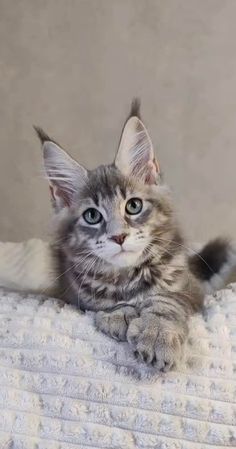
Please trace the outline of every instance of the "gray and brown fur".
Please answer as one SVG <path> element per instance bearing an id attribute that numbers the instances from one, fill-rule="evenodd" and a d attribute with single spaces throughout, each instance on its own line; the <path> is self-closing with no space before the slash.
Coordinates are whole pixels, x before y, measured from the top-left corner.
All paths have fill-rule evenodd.
<path id="1" fill-rule="evenodd" d="M 162 185 L 149 136 L 140 118 L 139 103 L 133 102 L 131 113 L 124 127 L 118 151 L 113 164 L 101 166 L 91 171 L 86 170 L 66 154 L 42 130 L 36 129 L 43 144 L 45 168 L 56 207 L 54 251 L 58 262 L 59 278 L 64 299 L 84 310 L 96 311 L 95 321 L 98 329 L 119 341 L 128 341 L 139 359 L 148 364 L 154 364 L 160 370 L 167 370 L 173 366 L 180 356 L 182 347 L 188 333 L 188 323 L 190 315 L 201 310 L 204 296 L 202 279 L 205 275 L 201 266 L 212 250 L 214 259 L 214 245 L 207 248 L 202 258 L 195 255 L 190 258 L 181 232 L 178 226 L 168 190 Z M 86 209 L 91 207 L 102 210 L 103 219 L 100 226 L 90 226 L 84 222 L 83 214 Z M 125 208 L 128 198 L 141 198 L 144 208 L 136 217 L 127 215 Z M 120 249 L 113 240 L 113 235 L 125 235 L 125 241 Z M 225 246 L 221 245 L 220 250 L 225 252 Z M 220 263 L 213 267 L 219 269 Z"/>

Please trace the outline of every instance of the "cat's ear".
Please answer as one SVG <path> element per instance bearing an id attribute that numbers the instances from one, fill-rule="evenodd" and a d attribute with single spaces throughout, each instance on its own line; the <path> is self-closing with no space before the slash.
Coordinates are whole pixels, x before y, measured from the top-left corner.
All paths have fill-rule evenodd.
<path id="1" fill-rule="evenodd" d="M 139 105 L 136 100 L 132 105 L 130 116 L 126 122 L 122 132 L 119 146 L 114 163 L 124 175 L 137 177 L 147 184 L 154 184 L 158 181 L 160 173 L 159 165 L 155 157 L 152 143 L 147 130 L 140 118 L 139 113 Z"/>
<path id="2" fill-rule="evenodd" d="M 82 186 L 85 185 L 87 178 L 87 170 L 72 158 L 57 144 L 51 139 L 47 135 L 41 128 L 35 127 L 36 132 L 42 143 L 44 164 L 46 175 L 49 182 L 50 190 L 52 197 L 52 199 L 55 203 L 56 207 L 60 209 L 67 206 L 72 206 L 75 195 Z"/>

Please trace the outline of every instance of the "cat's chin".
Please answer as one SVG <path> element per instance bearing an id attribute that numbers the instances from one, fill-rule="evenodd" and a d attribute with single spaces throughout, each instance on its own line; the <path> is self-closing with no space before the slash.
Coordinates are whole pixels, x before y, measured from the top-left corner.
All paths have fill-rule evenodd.
<path id="1" fill-rule="evenodd" d="M 119 268 L 123 268 L 128 267 L 135 266 L 140 259 L 142 252 L 124 251 L 122 251 L 110 258 L 110 260 L 108 262 L 113 266 Z"/>

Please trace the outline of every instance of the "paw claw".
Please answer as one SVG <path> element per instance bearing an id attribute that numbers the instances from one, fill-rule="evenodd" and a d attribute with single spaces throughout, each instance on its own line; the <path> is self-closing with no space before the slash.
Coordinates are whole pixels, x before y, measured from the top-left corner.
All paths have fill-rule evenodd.
<path id="1" fill-rule="evenodd" d="M 155 354 L 151 363 L 153 367 L 154 366 L 155 366 L 157 362 L 156 355 Z"/>
<path id="2" fill-rule="evenodd" d="M 103 312 L 101 311 L 96 313 L 95 319 L 95 323 L 98 329 L 107 335 L 118 341 L 126 341 L 127 330 L 128 328 L 128 324 L 133 319 L 131 318 L 136 317 L 135 310 L 120 309 L 113 312 Z"/>
<path id="3" fill-rule="evenodd" d="M 166 328 L 162 321 L 158 321 L 155 316 L 154 321 L 151 321 L 149 317 L 145 316 L 134 319 L 128 328 L 127 335 L 128 342 L 133 346 L 135 358 L 149 365 L 153 366 L 158 370 L 162 372 L 166 372 L 173 368 L 177 359 L 181 356 L 181 346 L 184 339 L 182 330 L 181 332 L 174 322 L 171 329 L 168 322 L 168 328 Z"/>
<path id="4" fill-rule="evenodd" d="M 143 351 L 142 353 L 142 357 L 143 361 L 147 363 L 149 358 L 149 354 L 147 352 Z"/>

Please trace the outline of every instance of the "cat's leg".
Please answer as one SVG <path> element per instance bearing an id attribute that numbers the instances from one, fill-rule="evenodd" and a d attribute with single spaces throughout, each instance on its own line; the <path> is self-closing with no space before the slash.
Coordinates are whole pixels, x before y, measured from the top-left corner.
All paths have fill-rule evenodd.
<path id="1" fill-rule="evenodd" d="M 127 330 L 129 325 L 131 321 L 138 316 L 138 315 L 134 307 L 122 307 L 118 309 L 110 312 L 106 312 L 100 311 L 96 313 L 95 320 L 96 327 L 101 331 L 107 335 L 119 341 L 127 341 Z"/>
<path id="2" fill-rule="evenodd" d="M 167 297 L 163 302 L 157 303 L 153 306 L 142 310 L 140 316 L 132 320 L 129 325 L 127 332 L 127 340 L 132 345 L 135 354 L 139 359 L 148 364 L 152 364 L 161 371 L 167 371 L 172 368 L 181 357 L 183 345 L 188 333 L 188 314 L 184 307 L 177 305 L 176 310 L 172 304 L 168 304 Z"/>

